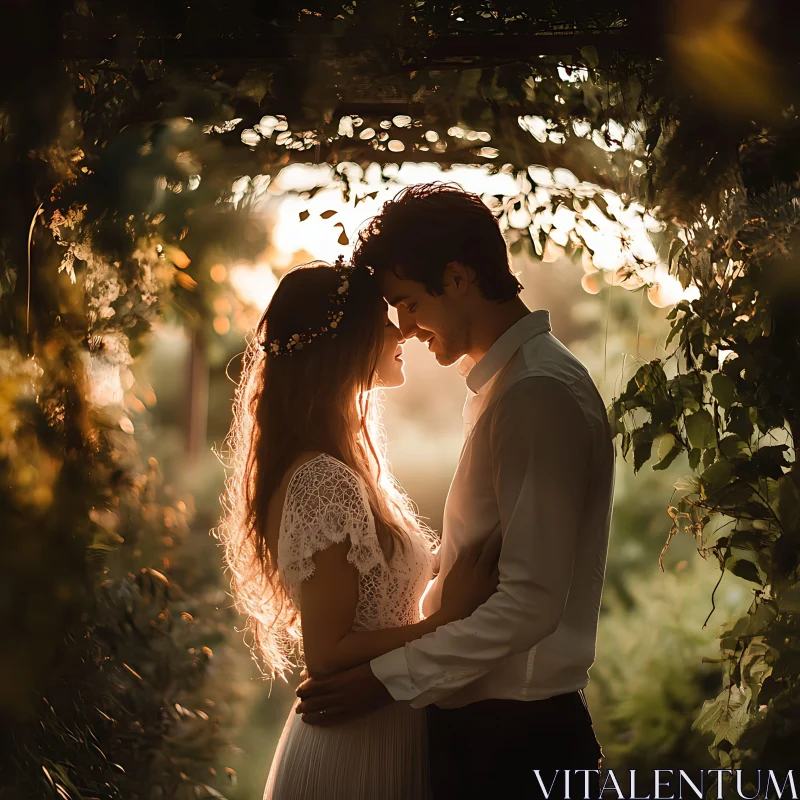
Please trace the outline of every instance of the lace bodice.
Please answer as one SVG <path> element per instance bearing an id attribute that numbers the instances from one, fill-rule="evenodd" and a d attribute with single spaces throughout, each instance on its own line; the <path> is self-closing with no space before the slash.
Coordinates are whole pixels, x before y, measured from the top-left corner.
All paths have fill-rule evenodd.
<path id="1" fill-rule="evenodd" d="M 359 571 L 359 593 L 353 630 L 368 630 L 412 624 L 420 620 L 419 601 L 432 575 L 432 555 L 427 541 L 416 531 L 409 532 L 405 546 L 396 543 L 391 563 L 387 565 L 376 534 L 375 525 L 363 480 L 342 462 L 326 454 L 321 454 L 303 464 L 292 476 L 286 492 L 278 540 L 278 570 L 289 599 L 299 609 L 299 585 L 314 574 L 313 554 L 333 544 L 349 539 L 351 545 L 347 558 Z"/>

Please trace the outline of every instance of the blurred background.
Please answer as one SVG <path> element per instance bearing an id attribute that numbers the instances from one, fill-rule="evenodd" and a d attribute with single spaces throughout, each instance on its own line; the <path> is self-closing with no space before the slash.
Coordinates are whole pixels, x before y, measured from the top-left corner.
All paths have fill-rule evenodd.
<path id="1" fill-rule="evenodd" d="M 294 166 L 279 175 L 253 210 L 266 227 L 268 245 L 257 261 L 212 265 L 211 276 L 222 288 L 215 301 L 214 336 L 199 342 L 182 327 L 159 324 L 148 352 L 135 366 L 137 384 L 150 386 L 151 401 L 133 421 L 145 454 L 155 458 L 165 479 L 177 494 L 194 497 L 194 517 L 179 557 L 191 564 L 190 571 L 207 579 L 219 626 L 212 671 L 223 677 L 230 708 L 228 738 L 233 748 L 221 756 L 229 771 L 231 797 L 253 800 L 261 796 L 277 741 L 293 698 L 293 682 L 264 680 L 250 657 L 224 581 L 220 580 L 221 554 L 209 532 L 218 522 L 224 470 L 218 454 L 223 447 L 245 334 L 265 308 L 281 274 L 293 265 L 317 258 L 328 260 L 350 252 L 349 236 L 405 183 L 439 177 L 483 194 L 502 193 L 510 176 L 473 169 L 440 173 L 429 165 L 416 166 L 357 205 L 343 200 L 340 187 L 322 187 L 310 198 L 307 192 L 327 177 L 324 169 Z M 616 495 L 597 652 L 587 696 L 608 769 L 713 767 L 705 740 L 690 727 L 704 701 L 720 684 L 717 633 L 722 622 L 745 611 L 752 597 L 744 582 L 729 573 L 715 594 L 716 610 L 704 627 L 719 570 L 696 556 L 694 540 L 686 536 L 674 538 L 659 569 L 659 557 L 672 524 L 666 508 L 672 485 L 689 469 L 683 458 L 658 473 L 648 466 L 635 477 L 631 465 L 618 457 Z M 522 298 L 531 309 L 549 308 L 555 335 L 587 365 L 607 404 L 642 362 L 663 354 L 669 307 L 681 297 L 614 290 L 608 280 L 586 280 L 597 271 L 556 251 L 535 259 L 523 248 L 514 248 L 513 266 L 525 288 Z M 456 367 L 441 368 L 418 341 L 406 343 L 406 385 L 383 394 L 389 456 L 394 472 L 431 527 L 440 532 L 444 501 L 461 447 L 461 411 L 466 389 Z"/>

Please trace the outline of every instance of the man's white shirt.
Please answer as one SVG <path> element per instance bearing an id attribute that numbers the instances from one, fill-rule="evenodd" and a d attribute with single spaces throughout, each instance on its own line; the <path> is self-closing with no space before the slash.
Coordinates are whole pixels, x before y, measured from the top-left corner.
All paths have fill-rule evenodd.
<path id="1" fill-rule="evenodd" d="M 468 618 L 440 626 L 436 631 L 369 662 L 373 672 L 396 700 L 410 701 L 411 706 L 457 707 L 488 698 L 536 700 L 581 689 L 588 684 L 588 670 L 594 661 L 597 627 L 607 554 L 614 479 L 614 450 L 604 404 L 585 366 L 551 334 L 549 311 L 533 311 L 506 331 L 476 365 L 466 356 L 458 367 L 467 378 L 468 394 L 463 413 L 465 441 L 445 505 L 439 574 L 423 598 L 423 614 L 439 607 L 442 582 L 461 548 L 501 530 L 503 538 L 497 591 Z M 578 422 L 566 431 L 557 429 L 566 418 Z M 576 446 L 552 446 L 557 435 Z M 542 396 L 560 399 L 543 409 Z M 571 477 L 588 469 L 588 481 Z M 589 462 L 574 464 L 577 452 Z"/>

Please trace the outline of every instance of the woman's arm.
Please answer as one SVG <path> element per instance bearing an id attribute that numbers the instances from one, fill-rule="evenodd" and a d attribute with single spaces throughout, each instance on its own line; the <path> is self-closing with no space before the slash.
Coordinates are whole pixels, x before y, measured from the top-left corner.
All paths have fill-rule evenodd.
<path id="1" fill-rule="evenodd" d="M 302 583 L 300 599 L 304 650 L 307 669 L 312 677 L 320 677 L 359 665 L 433 631 L 444 622 L 439 611 L 422 621 L 411 625 L 368 631 L 352 631 L 358 597 L 359 573 L 347 559 L 350 543 L 346 541 L 328 547 L 314 555 L 315 568 L 314 575 Z"/>
<path id="2" fill-rule="evenodd" d="M 311 677 L 318 678 L 360 665 L 432 632 L 441 625 L 467 616 L 486 600 L 496 586 L 495 553 L 478 547 L 466 552 L 447 577 L 448 591 L 440 609 L 419 623 L 370 631 L 352 631 L 358 597 L 359 573 L 346 559 L 350 543 L 346 541 L 325 548 L 314 555 L 315 569 L 313 575 L 301 585 L 300 600 L 304 650 L 307 668 Z"/>

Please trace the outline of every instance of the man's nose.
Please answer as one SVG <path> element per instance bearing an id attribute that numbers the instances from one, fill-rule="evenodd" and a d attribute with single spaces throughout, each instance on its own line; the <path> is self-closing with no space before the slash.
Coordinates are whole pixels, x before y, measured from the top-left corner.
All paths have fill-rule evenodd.
<path id="1" fill-rule="evenodd" d="M 401 308 L 398 311 L 398 326 L 404 340 L 409 339 L 416 335 L 418 329 L 412 315 L 405 310 Z"/>

